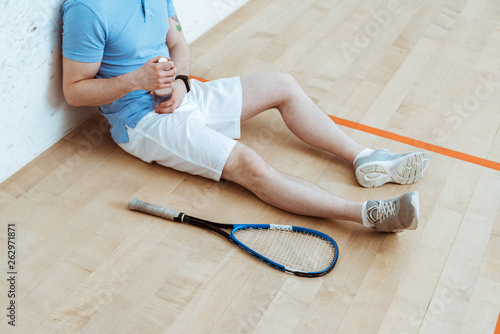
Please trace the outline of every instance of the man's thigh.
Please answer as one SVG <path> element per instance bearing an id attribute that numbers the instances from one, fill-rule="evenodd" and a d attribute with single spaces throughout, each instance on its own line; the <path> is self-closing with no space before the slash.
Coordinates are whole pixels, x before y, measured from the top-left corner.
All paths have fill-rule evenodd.
<path id="1" fill-rule="evenodd" d="M 242 92 L 242 111 L 241 120 L 244 121 L 266 110 L 273 108 L 277 108 L 289 97 L 296 85 L 296 82 L 290 74 L 280 73 L 266 73 L 241 76 Z"/>
<path id="2" fill-rule="evenodd" d="M 205 120 L 205 124 L 209 127 L 231 138 L 237 139 L 240 138 L 240 130 L 242 103 L 242 91 L 240 77 L 227 78 L 214 80 L 202 83 L 196 80 L 191 80 L 191 92 L 186 95 L 185 99 L 190 100 L 196 103 Z"/>

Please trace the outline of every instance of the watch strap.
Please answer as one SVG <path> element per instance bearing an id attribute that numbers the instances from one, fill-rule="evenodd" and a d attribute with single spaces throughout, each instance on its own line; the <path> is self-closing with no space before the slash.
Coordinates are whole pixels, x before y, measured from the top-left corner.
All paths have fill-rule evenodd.
<path id="1" fill-rule="evenodd" d="M 190 91 L 189 76 L 185 75 L 177 75 L 175 78 L 175 80 L 179 79 L 183 81 L 186 87 L 186 92 L 188 92 Z"/>

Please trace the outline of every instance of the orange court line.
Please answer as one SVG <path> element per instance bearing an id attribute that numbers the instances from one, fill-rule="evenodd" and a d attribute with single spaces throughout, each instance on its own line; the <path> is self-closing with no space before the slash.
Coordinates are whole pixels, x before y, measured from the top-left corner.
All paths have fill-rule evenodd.
<path id="1" fill-rule="evenodd" d="M 201 78 L 190 75 L 189 77 L 190 79 L 194 79 L 202 82 L 206 82 L 209 80 Z"/>
<path id="2" fill-rule="evenodd" d="M 389 139 L 427 150 L 471 163 L 500 171 L 500 163 L 467 154 L 428 143 L 382 130 L 344 119 L 330 115 L 329 117 L 338 124 Z"/>
<path id="3" fill-rule="evenodd" d="M 332 120 L 338 124 L 389 139 L 437 153 L 453 158 L 489 168 L 500 171 L 500 163 L 474 156 L 453 150 L 414 139 L 365 125 L 341 118 L 335 116 L 329 115 Z M 190 76 L 190 78 L 205 82 L 209 80 L 193 76 Z"/>

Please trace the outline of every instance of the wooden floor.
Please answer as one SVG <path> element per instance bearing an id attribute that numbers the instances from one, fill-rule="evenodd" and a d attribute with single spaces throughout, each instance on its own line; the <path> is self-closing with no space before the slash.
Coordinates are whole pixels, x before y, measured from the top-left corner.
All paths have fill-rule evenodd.
<path id="1" fill-rule="evenodd" d="M 0 333 L 418 333 L 493 333 L 500 310 L 500 171 L 435 153 L 428 175 L 418 183 L 410 186 L 387 185 L 377 189 L 363 189 L 356 182 L 350 164 L 302 143 L 288 132 L 275 111 L 269 111 L 243 124 L 241 141 L 254 149 L 278 170 L 308 179 L 338 196 L 357 201 L 391 198 L 412 190 L 420 191 L 420 222 L 419 229 L 398 234 L 380 234 L 351 223 L 291 215 L 264 204 L 247 191 L 227 182 L 218 183 L 142 162 L 124 153 L 111 140 L 104 121 L 98 114 L 0 186 L 0 266 L 7 277 L 7 224 L 15 224 L 17 253 L 16 328 L 7 325 L 8 280 L 0 279 Z M 496 0 L 352 0 L 250 0 L 248 4 L 192 44 L 193 75 L 208 79 L 267 71 L 291 72 L 312 98 L 329 114 L 489 160 L 500 162 L 500 2 Z M 341 247 L 338 265 L 325 278 L 301 279 L 270 269 L 214 234 L 126 210 L 127 201 L 133 196 L 206 218 L 229 223 L 282 223 L 315 228 L 332 236 Z M 362 145 L 383 147 L 399 153 L 416 148 L 398 142 L 348 128 L 342 128 Z"/>

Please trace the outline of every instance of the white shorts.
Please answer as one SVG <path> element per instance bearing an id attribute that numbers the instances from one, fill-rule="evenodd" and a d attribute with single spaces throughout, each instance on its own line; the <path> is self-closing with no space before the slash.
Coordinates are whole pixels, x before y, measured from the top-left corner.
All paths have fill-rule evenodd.
<path id="1" fill-rule="evenodd" d="M 125 151 L 149 163 L 155 162 L 161 165 L 192 174 L 216 180 L 220 180 L 223 168 L 236 142 L 240 137 L 240 124 L 242 104 L 242 91 L 240 77 L 221 79 L 202 83 L 196 80 L 191 80 L 191 91 L 185 96 L 181 105 L 171 114 L 158 114 L 153 111 L 141 119 L 135 128 L 127 127 L 129 142 L 117 144 Z"/>

